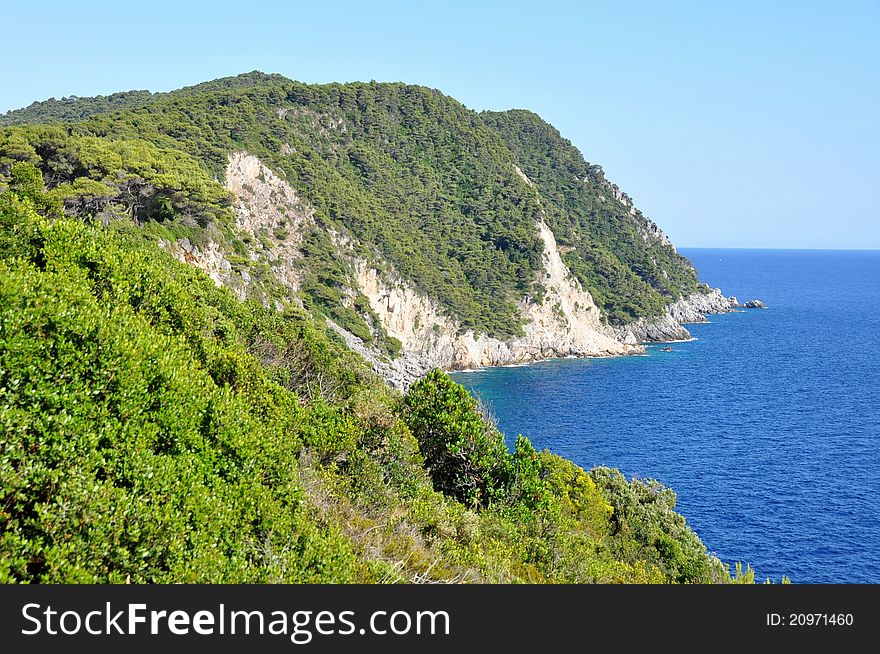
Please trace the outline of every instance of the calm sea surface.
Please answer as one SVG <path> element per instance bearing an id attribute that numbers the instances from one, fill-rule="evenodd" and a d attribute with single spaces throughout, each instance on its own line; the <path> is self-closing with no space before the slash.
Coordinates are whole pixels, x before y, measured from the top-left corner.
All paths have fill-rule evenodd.
<path id="1" fill-rule="evenodd" d="M 547 448 L 588 468 L 600 464 L 620 468 L 626 475 L 658 479 L 678 492 L 679 508 L 709 548 L 726 562 L 751 562 L 761 579 L 789 575 L 794 582 L 880 582 L 880 311 L 880 252 L 684 249 L 704 281 L 742 299 L 761 298 L 770 308 L 710 317 L 711 324 L 689 326 L 696 341 L 672 344 L 671 353 L 651 345 L 647 356 L 588 360 L 554 360 L 532 365 L 456 374 L 455 378 L 489 403 L 509 441 L 519 432 L 529 436 L 538 449 Z"/>

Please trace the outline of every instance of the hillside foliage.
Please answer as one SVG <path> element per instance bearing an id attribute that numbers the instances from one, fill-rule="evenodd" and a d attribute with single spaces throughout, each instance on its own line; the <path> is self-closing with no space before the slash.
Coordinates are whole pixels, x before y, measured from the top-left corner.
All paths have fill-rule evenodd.
<path id="1" fill-rule="evenodd" d="M 630 198 L 606 179 L 601 166 L 587 163 L 579 151 L 553 127 L 531 112 L 522 109 L 502 112 L 484 112 L 480 116 L 503 137 L 517 163 L 537 189 L 549 224 L 564 252 L 563 259 L 569 268 L 592 294 L 612 322 L 625 323 L 641 316 L 656 315 L 670 299 L 700 291 L 704 286 L 698 282 L 691 264 L 660 236 L 657 226 L 634 207 Z"/>
<path id="2" fill-rule="evenodd" d="M 321 320 L 293 307 L 282 312 L 237 297 L 147 240 L 133 222 L 88 223 L 65 216 L 55 187 L 47 189 L 35 164 L 18 161 L 0 203 L 0 582 L 413 582 L 436 581 L 547 582 L 728 582 L 731 576 L 674 511 L 674 494 L 653 483 L 629 482 L 606 468 L 588 472 L 519 438 L 511 450 L 465 390 L 438 371 L 417 383 L 404 398 L 388 389 L 358 357 L 331 338 Z M 144 146 L 145 158 L 163 154 Z"/>
<path id="3" fill-rule="evenodd" d="M 251 152 L 290 183 L 316 210 L 316 222 L 304 236 L 302 302 L 344 322 L 354 333 L 370 341 L 370 316 L 338 315 L 339 298 L 358 294 L 327 233 L 348 234 L 362 256 L 409 281 L 468 329 L 504 338 L 523 333 L 518 301 L 542 296 L 536 280 L 543 263 L 536 222 L 545 219 L 555 232 L 571 270 L 596 299 L 608 321 L 618 323 L 657 313 L 680 295 L 702 289 L 690 264 L 652 231 L 652 224 L 618 197 L 597 166 L 588 164 L 573 146 L 533 113 L 518 111 L 478 114 L 436 90 L 404 84 L 372 83 L 306 85 L 275 75 L 251 73 L 147 97 L 141 92 L 67 102 L 48 102 L 7 114 L 4 122 L 20 126 L 0 129 L 0 178 L 12 161 L 29 161 L 41 169 L 50 189 L 61 197 L 67 215 L 112 217 L 127 213 L 141 222 L 160 222 L 173 233 L 200 243 L 213 228 L 233 241 L 223 210 L 228 204 L 221 187 L 230 152 Z M 525 171 L 535 188 L 518 176 L 515 165 Z"/>
<path id="4" fill-rule="evenodd" d="M 367 83 L 306 85 L 275 75 L 251 73 L 161 94 L 136 91 L 101 97 L 52 99 L 0 117 L 0 266 L 0 582 L 80 583 L 297 582 L 703 583 L 754 580 L 750 569 L 731 576 L 675 511 L 675 494 L 653 481 L 627 481 L 617 470 L 585 470 L 549 452 L 538 452 L 523 435 L 508 441 L 465 389 L 437 369 L 401 395 L 389 389 L 328 325 L 329 319 L 394 357 L 401 344 L 388 337 L 357 288 L 334 234 L 379 269 L 389 269 L 438 302 L 462 327 L 504 338 L 523 333 L 517 302 L 537 295 L 542 249 L 535 222 L 547 221 L 563 247 L 566 262 L 613 323 L 659 312 L 673 297 L 699 289 L 693 270 L 612 185 L 551 127 L 529 112 L 476 113 L 437 91 L 412 85 Z M 292 186 L 315 213 L 298 237 L 300 285 L 295 294 L 279 282 L 238 229 L 223 176 L 231 153 L 253 153 Z M 234 271 L 255 281 L 245 302 L 155 244 L 158 239 L 221 246 Z"/>

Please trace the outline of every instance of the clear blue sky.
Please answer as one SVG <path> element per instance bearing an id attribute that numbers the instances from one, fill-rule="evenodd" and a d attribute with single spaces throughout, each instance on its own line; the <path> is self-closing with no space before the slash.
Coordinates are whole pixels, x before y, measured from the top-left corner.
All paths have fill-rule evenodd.
<path id="1" fill-rule="evenodd" d="M 438 88 L 476 109 L 529 108 L 541 114 L 581 149 L 588 161 L 598 163 L 680 246 L 880 248 L 880 1 L 782 2 L 478 2 L 236 2 L 88 2 L 10 2 L 3 9 L 5 63 L 0 72 L 0 112 L 52 96 L 105 94 L 128 89 L 170 90 L 180 86 L 256 69 L 310 82 L 368 80 L 413 82 Z"/>

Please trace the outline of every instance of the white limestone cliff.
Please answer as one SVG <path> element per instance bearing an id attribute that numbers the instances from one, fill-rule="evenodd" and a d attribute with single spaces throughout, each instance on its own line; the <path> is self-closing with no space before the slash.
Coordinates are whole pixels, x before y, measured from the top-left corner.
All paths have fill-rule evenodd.
<path id="1" fill-rule="evenodd" d="M 350 235 L 333 232 L 330 236 L 351 270 L 351 285 L 366 298 L 386 334 L 402 342 L 401 354 L 393 359 L 333 322 L 328 321 L 352 349 L 362 354 L 392 385 L 403 388 L 434 367 L 451 370 L 524 363 L 555 357 L 591 357 L 614 356 L 644 352 L 642 341 L 686 338 L 690 336 L 680 323 L 705 319 L 701 315 L 731 306 L 720 292 L 683 299 L 669 307 L 665 316 L 613 329 L 603 324 L 600 309 L 563 262 L 553 231 L 540 219 L 535 228 L 543 243 L 542 268 L 536 281 L 543 289 L 539 299 L 523 298 L 518 304 L 523 323 L 523 335 L 503 340 L 462 328 L 436 301 L 419 292 L 412 284 L 398 276 L 387 263 L 368 261 L 355 253 L 357 249 Z M 226 172 L 226 188 L 232 193 L 236 233 L 246 245 L 249 262 L 269 268 L 274 279 L 290 291 L 292 296 L 299 289 L 302 273 L 300 248 L 305 228 L 313 224 L 315 211 L 293 188 L 253 156 L 241 151 L 230 156 Z M 210 242 L 200 248 L 185 239 L 162 244 L 178 258 L 206 271 L 216 282 L 230 287 L 241 298 L 252 295 L 257 283 L 246 269 L 237 270 L 217 243 Z M 518 167 L 515 172 L 531 187 L 531 182 Z"/>

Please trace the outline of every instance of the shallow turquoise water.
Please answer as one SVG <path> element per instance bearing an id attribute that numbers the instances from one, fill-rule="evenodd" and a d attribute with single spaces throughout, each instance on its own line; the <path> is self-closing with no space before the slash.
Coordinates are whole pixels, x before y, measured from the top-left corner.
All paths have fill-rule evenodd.
<path id="1" fill-rule="evenodd" d="M 796 582 L 880 582 L 880 377 L 876 339 L 880 328 L 880 252 L 729 250 L 685 250 L 706 282 L 742 299 L 762 298 L 770 308 L 711 317 L 711 324 L 690 326 L 695 342 L 673 344 L 671 353 L 652 345 L 647 356 L 610 359 L 554 360 L 528 366 L 488 369 L 454 376 L 490 404 L 509 440 L 519 432 L 529 436 L 537 447 L 550 449 L 586 467 L 605 465 L 621 468 L 627 476 L 654 477 L 677 490 L 680 509 L 709 548 L 726 562 L 751 562 L 761 578 L 788 575 Z"/>

